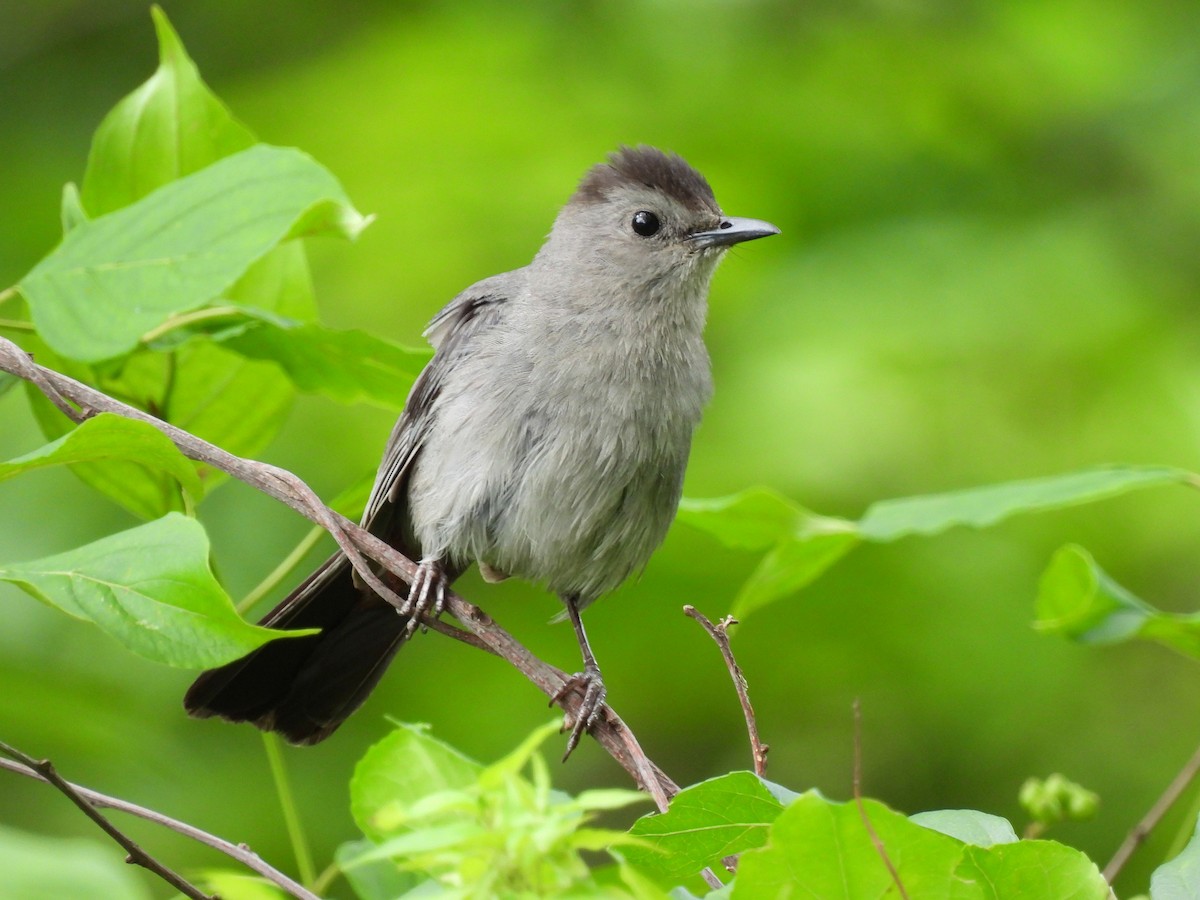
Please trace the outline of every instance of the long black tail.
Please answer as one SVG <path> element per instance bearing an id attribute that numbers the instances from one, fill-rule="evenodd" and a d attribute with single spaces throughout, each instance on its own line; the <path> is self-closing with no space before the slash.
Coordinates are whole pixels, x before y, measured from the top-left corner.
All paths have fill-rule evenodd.
<path id="1" fill-rule="evenodd" d="M 236 722 L 250 722 L 262 730 L 278 732 L 293 744 L 313 744 L 325 739 L 365 701 L 405 639 L 407 622 L 390 604 L 355 585 L 349 562 L 340 553 L 333 556 L 263 619 L 261 625 L 282 629 L 321 628 L 321 634 L 272 641 L 240 659 L 200 675 L 187 692 L 183 704 L 190 715 L 201 718 L 215 716 Z"/>

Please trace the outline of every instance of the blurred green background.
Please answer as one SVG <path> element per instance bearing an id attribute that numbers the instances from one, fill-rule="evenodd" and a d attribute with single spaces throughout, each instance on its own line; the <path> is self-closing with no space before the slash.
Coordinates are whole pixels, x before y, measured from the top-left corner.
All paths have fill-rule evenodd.
<path id="1" fill-rule="evenodd" d="M 431 3 L 164 2 L 164 6 L 209 84 L 262 140 L 304 148 L 338 175 L 358 207 L 379 217 L 355 246 L 329 240 L 309 246 L 323 319 L 415 344 L 427 319 L 465 285 L 529 260 L 580 174 L 619 143 L 649 143 L 678 151 L 708 175 L 726 212 L 772 220 L 784 235 L 732 252 L 713 284 L 709 336 L 718 391 L 695 443 L 686 493 L 710 497 L 765 482 L 821 513 L 856 517 L 873 500 L 1065 471 L 1108 461 L 1200 466 L 1200 5 L 1162 0 L 755 2 Z M 1100 817 L 1051 833 L 1104 861 L 1190 753 L 1200 734 L 1195 665 L 1153 645 L 1091 650 L 1035 634 L 1029 626 L 1038 576 L 1055 547 L 1076 540 L 1129 589 L 1168 609 L 1194 608 L 1200 509 L 1194 494 L 1165 489 L 977 531 L 861 548 L 805 593 L 750 617 L 735 635 L 777 782 L 846 799 L 851 791 L 854 698 L 862 698 L 864 790 L 907 812 L 944 807 L 984 808 L 1024 823 L 1014 797 L 1025 776 L 1060 771 L 1102 794 Z M 274 862 L 289 859 L 258 736 L 252 729 L 186 719 L 179 699 L 192 674 L 141 662 L 98 633 L 0 584 L 0 738 L 55 760 L 67 776 L 250 844 Z M 60 185 L 81 178 L 91 132 L 108 109 L 154 70 L 155 43 L 147 6 L 125 0 L 6 0 L 0 21 L 0 286 L 14 283 L 57 242 Z M 756 561 L 679 526 L 639 580 L 590 609 L 586 620 L 614 702 L 655 760 L 684 784 L 750 764 L 738 707 L 716 649 L 680 606 L 721 615 Z M 327 744 L 287 753 L 321 860 L 352 832 L 345 792 L 353 761 L 388 728 L 384 716 L 432 722 L 435 734 L 483 761 L 497 757 L 550 715 L 541 696 L 501 663 L 432 635 L 407 648 L 368 705 Z M 64 472 L 43 472 L 0 486 L 0 560 L 19 560 L 67 549 L 135 522 Z M 391 413 L 303 397 L 265 459 L 295 470 L 328 497 L 376 464 Z M 234 595 L 256 583 L 307 529 L 301 519 L 236 484 L 221 489 L 203 508 L 220 571 Z M 578 660 L 570 628 L 546 625 L 558 601 L 524 585 L 485 586 L 472 574 L 458 585 L 543 657 L 571 669 Z M 85 819 L 47 789 L 0 773 L 0 822 L 37 832 L 95 837 Z M 0 459 L 41 444 L 22 391 L 0 396 Z M 603 752 L 587 744 L 555 775 L 564 789 L 627 782 Z M 213 865 L 214 856 L 154 829 L 130 829 L 177 866 Z M 1140 888 L 1184 816 L 1180 810 L 1127 872 L 1126 893 Z"/>

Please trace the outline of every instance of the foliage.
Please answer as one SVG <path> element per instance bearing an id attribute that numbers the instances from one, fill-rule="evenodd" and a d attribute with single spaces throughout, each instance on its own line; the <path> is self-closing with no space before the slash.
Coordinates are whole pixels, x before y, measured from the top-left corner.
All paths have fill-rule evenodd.
<path id="1" fill-rule="evenodd" d="M 322 235 L 356 240 L 372 220 L 357 211 L 338 178 L 306 152 L 259 143 L 205 84 L 162 11 L 154 10 L 161 63 L 149 80 L 115 106 L 96 131 L 80 190 L 68 184 L 59 204 L 63 239 L 0 296 L 8 328 L 40 361 L 239 454 L 253 454 L 270 444 L 297 392 L 397 409 L 429 352 L 318 323 L 303 238 Z M 1005 818 L 971 810 L 943 810 L 906 817 L 873 800 L 833 803 L 811 789 L 799 794 L 741 771 L 720 775 L 682 791 L 666 814 L 642 817 L 628 831 L 593 826 L 593 817 L 632 801 L 629 791 L 556 792 L 537 749 L 551 731 L 541 728 L 500 761 L 484 767 L 419 729 L 404 725 L 362 756 L 350 785 L 350 807 L 363 838 L 340 846 L 333 866 L 356 896 L 374 899 L 435 890 L 457 896 L 665 896 L 668 889 L 703 891 L 697 872 L 740 853 L 738 875 L 715 895 L 753 898 L 808 889 L 821 897 L 883 895 L 898 881 L 914 896 L 1066 898 L 1105 897 L 1108 889 L 1089 856 L 1056 841 L 1020 840 Z M 70 550 L 0 567 L 0 578 L 70 615 L 90 621 L 136 655 L 174 667 L 205 667 L 228 661 L 261 644 L 267 634 L 234 615 L 228 593 L 213 573 L 209 536 L 194 514 L 223 479 L 185 458 L 151 426 L 101 415 L 74 428 L 31 387 L 27 395 L 48 443 L 0 464 L 0 481 L 59 465 L 146 522 Z M 1176 467 L 1140 464 L 1083 468 L 1063 474 L 875 502 L 857 519 L 817 514 L 770 487 L 752 487 L 727 497 L 685 500 L 679 520 L 734 551 L 760 555 L 752 570 L 733 591 L 733 615 L 760 614 L 811 586 L 854 548 L 936 536 L 954 527 L 991 528 L 1011 517 L 1089 505 L 1154 486 L 1197 486 L 1197 476 Z M 1043 575 L 1037 600 L 1037 627 L 1089 645 L 1147 638 L 1200 658 L 1196 614 L 1160 611 L 1115 582 L 1080 545 L 1070 543 L 1055 553 Z M 1017 243 L 1022 254 L 1050 241 L 1072 270 L 1099 272 L 1090 292 L 1103 321 L 1110 264 L 1068 217 Z M 1043 827 L 1095 812 L 1096 795 L 1057 776 L 1022 788 L 1021 801 Z M 143 896 L 142 888 L 97 865 L 92 844 L 51 851 L 70 862 L 45 874 L 73 884 L 76 871 L 107 896 Z M 1155 900 L 1196 894 L 1197 838 L 1157 869 L 1150 884 Z M 206 882 L 227 897 L 272 896 L 274 889 L 230 872 L 210 871 Z M 998 242 L 990 226 L 945 228 L 987 260 Z M 27 835 L 4 834 L 0 854 L 33 861 L 49 845 Z M 903 266 L 892 232 L 874 235 L 866 254 Z M 856 252 L 832 243 L 799 274 L 819 283 L 828 260 Z M 904 173 L 892 171 L 886 184 L 841 186 L 890 198 L 903 191 Z M 1010 110 L 1018 136 L 1039 111 L 1019 103 Z M 944 231 L 927 223 L 902 232 L 937 244 Z M 815 196 L 814 215 L 835 216 L 831 198 Z M 614 862 L 591 865 L 584 852 L 608 850 Z M 10 867 L 9 879 L 37 878 L 23 862 Z M 884 354 L 905 355 L 883 337 Z M 0 375 L 0 396 L 16 382 Z M 849 265 L 864 279 L 874 267 Z M 1155 166 L 1175 165 L 1166 150 Z"/>

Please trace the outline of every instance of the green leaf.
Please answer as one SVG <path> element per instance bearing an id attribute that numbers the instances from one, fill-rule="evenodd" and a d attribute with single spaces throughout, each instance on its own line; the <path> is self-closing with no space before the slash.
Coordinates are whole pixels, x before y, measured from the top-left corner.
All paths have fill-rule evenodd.
<path id="1" fill-rule="evenodd" d="M 291 895 L 261 876 L 251 875 L 241 872 L 222 869 L 209 869 L 200 871 L 200 881 L 206 891 L 223 900 L 284 900 Z"/>
<path id="2" fill-rule="evenodd" d="M 78 226 L 19 283 L 35 323 L 44 340 L 63 355 L 86 362 L 113 358 L 134 348 L 142 335 L 172 314 L 200 307 L 230 288 L 250 266 L 283 240 L 300 235 L 333 231 L 353 238 L 368 222 L 352 208 L 334 177 L 309 157 L 294 149 L 257 145 L 161 187 L 135 203 Z"/>
<path id="3" fill-rule="evenodd" d="M 108 213 L 139 200 L 161 186 L 253 145 L 254 136 L 238 123 L 204 84 L 160 9 L 154 13 L 162 63 L 152 77 L 113 109 L 95 133 L 84 181 L 84 203 L 93 215 Z M 238 455 L 255 456 L 277 432 L 294 396 L 290 380 L 277 366 L 248 359 L 218 347 L 194 345 L 163 353 L 139 349 L 118 365 L 95 370 L 62 358 L 43 345 L 37 350 L 40 361 L 182 426 Z M 248 268 L 224 295 L 236 302 L 306 320 L 316 316 L 311 284 L 302 244 L 292 240 L 276 247 Z M 168 482 L 159 474 L 118 462 L 73 465 L 74 474 L 136 515 L 150 520 L 179 507 Z M 30 390 L 35 416 L 48 439 L 61 436 L 71 427 L 48 402 Z M 68 185 L 62 198 L 65 232 L 87 219 L 73 186 Z M 207 489 L 226 478 L 220 473 L 200 468 Z"/>
<path id="4" fill-rule="evenodd" d="M 733 772 L 684 789 L 672 800 L 668 812 L 640 817 L 629 830 L 630 835 L 641 839 L 646 846 L 628 846 L 621 851 L 628 864 L 652 875 L 663 884 L 674 884 L 697 873 L 707 866 L 720 866 L 723 857 L 765 845 L 770 825 L 785 808 L 758 777 L 748 772 Z"/>
<path id="5" fill-rule="evenodd" d="M 882 501 L 871 506 L 859 523 L 860 536 L 869 541 L 888 542 L 914 534 L 932 535 L 958 525 L 985 528 L 1015 514 L 1042 511 L 1099 500 L 1149 486 L 1188 482 L 1193 478 L 1188 472 L 1175 468 L 1155 466 L 1111 466 L 1061 475 L 1006 483 L 948 493 Z"/>
<path id="6" fill-rule="evenodd" d="M 998 844 L 1015 842 L 1019 839 L 1010 823 L 1002 817 L 974 810 L 955 809 L 930 811 L 914 814 L 908 817 L 912 822 L 975 846 L 988 847 Z"/>
<path id="7" fill-rule="evenodd" d="M 445 791 L 466 789 L 477 781 L 483 767 L 450 746 L 430 736 L 423 727 L 401 724 L 393 732 L 370 748 L 357 765 L 350 784 L 351 812 L 360 830 L 372 840 L 381 841 L 391 835 L 388 829 L 379 827 L 375 817 L 392 806 L 406 807 L 429 795 Z"/>
<path id="8" fill-rule="evenodd" d="M 431 350 L 409 348 L 358 330 L 337 331 L 315 323 L 301 322 L 258 310 L 230 307 L 231 315 L 237 316 L 232 326 L 214 328 L 209 332 L 213 340 L 245 357 L 277 363 L 300 390 L 322 394 L 343 403 L 367 401 L 395 409 L 402 408 L 413 381 L 431 358 Z"/>
<path id="9" fill-rule="evenodd" d="M 203 490 L 193 462 L 183 455 L 167 437 L 150 424 L 104 412 L 83 422 L 61 438 L 30 453 L 0 464 L 0 481 L 38 468 L 106 459 L 117 459 L 152 471 L 166 473 L 197 501 L 202 496 Z"/>
<path id="10" fill-rule="evenodd" d="M 735 549 L 766 550 L 782 540 L 803 531 L 812 520 L 821 518 L 782 495 L 765 487 L 753 487 L 736 494 L 717 498 L 684 498 L 679 505 L 677 520 L 705 532 L 727 546 Z"/>
<path id="11" fill-rule="evenodd" d="M 741 619 L 761 607 L 796 592 L 817 578 L 859 542 L 854 524 L 845 520 L 817 515 L 770 489 L 756 487 L 727 497 L 707 499 L 685 499 L 681 503 L 677 519 L 706 533 L 733 549 L 770 550 L 743 586 L 733 604 L 732 614 Z"/>
<path id="12" fill-rule="evenodd" d="M 1085 549 L 1076 545 L 1066 545 L 1057 551 L 1042 576 L 1036 606 L 1035 627 L 1046 632 L 1062 635 L 1087 644 L 1111 644 L 1138 638 L 1160 642 L 1194 659 L 1200 659 L 1200 614 L 1179 614 L 1162 612 L 1135 596 L 1108 576 Z"/>
<path id="13" fill-rule="evenodd" d="M 102 376 L 92 368 L 59 357 L 35 339 L 28 342 L 41 363 L 85 382 L 96 384 L 102 391 L 141 408 L 149 408 L 159 416 L 228 451 L 241 456 L 255 456 L 279 429 L 294 397 L 289 380 L 273 365 L 248 360 L 212 344 L 199 343 L 182 347 L 172 355 L 139 352 L 122 361 L 121 367 Z M 175 480 L 162 473 L 119 460 L 72 464 L 71 470 L 82 480 L 140 518 L 151 519 L 182 509 Z M 31 385 L 26 389 L 34 416 L 45 435 L 53 440 L 70 432 L 75 426 Z M 197 467 L 206 492 L 226 478 L 223 474 L 204 466 Z M 167 396 L 163 396 L 163 383 L 171 385 Z"/>
<path id="14" fill-rule="evenodd" d="M 399 870 L 390 860 L 381 860 L 374 862 L 357 862 L 375 849 L 375 845 L 365 839 L 341 844 L 335 852 L 335 861 L 360 900 L 393 900 L 403 896 L 427 879 L 423 876 Z"/>
<path id="15" fill-rule="evenodd" d="M 149 900 L 153 895 L 111 846 L 91 839 L 54 837 L 27 833 L 0 825 L 0 898 L 105 898 L 109 900 Z"/>
<path id="16" fill-rule="evenodd" d="M 94 134 L 82 191 L 83 206 L 94 216 L 101 216 L 135 202 L 161 186 L 202 169 L 218 159 L 249 148 L 256 141 L 252 133 L 234 119 L 228 110 L 201 80 L 197 69 L 163 11 L 156 6 L 151 11 L 158 39 L 160 63 L 154 74 L 110 111 Z"/>
<path id="17" fill-rule="evenodd" d="M 1187 845 L 1178 856 L 1158 867 L 1151 876 L 1150 891 L 1151 900 L 1193 900 L 1200 895 L 1200 820 Z"/>
<path id="18" fill-rule="evenodd" d="M 732 606 L 732 615 L 741 619 L 765 605 L 795 593 L 816 579 L 859 543 L 859 537 L 850 524 L 843 531 L 840 520 L 825 520 L 833 530 L 816 530 L 784 541 L 763 557 L 758 566 L 742 586 Z"/>
<path id="19" fill-rule="evenodd" d="M 1076 850 L 1046 840 L 975 846 L 922 826 L 870 799 L 858 803 L 834 803 L 808 792 L 785 809 L 771 826 L 768 845 L 742 854 L 732 896 L 735 900 L 793 895 L 831 900 L 889 896 L 896 892 L 893 879 L 872 837 L 873 831 L 910 897 L 955 900 L 1105 900 L 1109 888 L 1093 863 Z"/>
<path id="20" fill-rule="evenodd" d="M 3 397 L 6 392 L 21 382 L 19 378 L 6 372 L 0 372 L 0 397 Z"/>
<path id="21" fill-rule="evenodd" d="M 68 552 L 25 563 L 0 566 L 0 580 L 12 582 L 36 598 L 71 615 L 91 621 L 134 653 L 176 667 L 206 668 L 227 663 L 284 634 L 297 636 L 315 633 L 311 630 L 284 633 L 247 624 L 239 617 L 209 568 L 209 541 L 200 523 L 174 512 L 160 519 L 104 538 Z"/>
<path id="22" fill-rule="evenodd" d="M 63 233 L 65 234 L 87 221 L 89 217 L 83 207 L 78 189 L 74 183 L 67 182 L 63 189 L 60 208 L 60 215 Z"/>

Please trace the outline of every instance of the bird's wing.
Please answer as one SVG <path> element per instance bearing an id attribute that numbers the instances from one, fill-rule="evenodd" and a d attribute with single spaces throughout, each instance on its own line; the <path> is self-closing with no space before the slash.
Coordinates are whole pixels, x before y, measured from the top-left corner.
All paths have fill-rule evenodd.
<path id="1" fill-rule="evenodd" d="M 497 282 L 499 278 L 492 278 L 473 286 L 454 299 L 432 319 L 424 334 L 435 348 L 435 356 L 417 378 L 389 439 L 362 520 L 363 526 L 386 539 L 396 540 L 396 526 L 406 527 L 403 514 L 397 522 L 397 514 L 405 505 L 407 476 L 424 442 L 435 413 L 437 398 L 447 375 L 478 334 L 485 331 L 499 319 L 508 295 Z"/>

